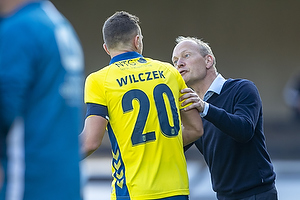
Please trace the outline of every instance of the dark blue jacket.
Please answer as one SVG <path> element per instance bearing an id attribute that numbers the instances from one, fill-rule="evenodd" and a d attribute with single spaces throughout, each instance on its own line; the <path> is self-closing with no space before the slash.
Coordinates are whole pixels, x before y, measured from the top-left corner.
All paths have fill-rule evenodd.
<path id="1" fill-rule="evenodd" d="M 263 128 L 263 119 L 262 104 L 259 93 L 256 87 L 252 82 L 242 79 L 228 79 L 224 84 L 220 94 L 215 93 L 212 97 L 208 99 L 209 107 L 207 115 L 203 118 L 204 134 L 200 139 L 195 142 L 196 146 L 203 155 L 211 173 L 211 178 L 213 186 L 213 190 L 216 191 L 219 199 L 231 199 L 242 198 L 266 191 L 274 187 L 275 174 L 273 168 L 270 158 L 266 148 L 265 139 Z"/>

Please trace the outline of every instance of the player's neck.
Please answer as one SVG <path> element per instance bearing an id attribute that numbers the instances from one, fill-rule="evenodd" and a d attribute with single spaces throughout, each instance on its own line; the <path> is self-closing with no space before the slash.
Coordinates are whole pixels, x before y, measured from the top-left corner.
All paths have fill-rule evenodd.
<path id="1" fill-rule="evenodd" d="M 110 57 L 112 58 L 118 55 L 128 52 L 136 52 L 140 53 L 137 51 L 137 49 L 130 47 L 126 47 L 124 48 L 118 48 L 110 50 L 109 53 Z"/>

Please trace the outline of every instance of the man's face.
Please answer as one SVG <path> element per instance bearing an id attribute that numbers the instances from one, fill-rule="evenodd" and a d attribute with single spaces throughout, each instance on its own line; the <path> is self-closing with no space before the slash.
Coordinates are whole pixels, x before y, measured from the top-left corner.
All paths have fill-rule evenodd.
<path id="1" fill-rule="evenodd" d="M 173 64 L 180 73 L 182 76 L 187 85 L 191 87 L 193 85 L 205 78 L 207 70 L 206 68 L 207 64 L 206 65 L 206 60 L 200 53 L 200 49 L 199 45 L 195 42 L 191 40 L 186 40 L 188 41 L 183 41 L 176 45 L 173 51 L 172 60 Z"/>

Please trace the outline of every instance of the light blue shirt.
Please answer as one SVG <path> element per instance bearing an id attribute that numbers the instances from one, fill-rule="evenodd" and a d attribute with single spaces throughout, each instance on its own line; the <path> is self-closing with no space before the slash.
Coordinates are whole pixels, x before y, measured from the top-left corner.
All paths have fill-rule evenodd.
<path id="1" fill-rule="evenodd" d="M 201 113 L 200 114 L 201 117 L 205 117 L 207 114 L 209 107 L 209 103 L 207 103 L 207 100 L 215 93 L 220 94 L 221 91 L 223 86 L 226 81 L 226 79 L 220 74 L 218 74 L 214 81 L 212 83 L 209 88 L 206 92 L 203 99 L 205 104 L 203 112 Z"/>

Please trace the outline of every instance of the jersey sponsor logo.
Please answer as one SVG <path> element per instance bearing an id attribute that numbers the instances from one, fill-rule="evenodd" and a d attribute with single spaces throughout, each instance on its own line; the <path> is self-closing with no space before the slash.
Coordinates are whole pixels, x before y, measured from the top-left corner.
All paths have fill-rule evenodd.
<path id="1" fill-rule="evenodd" d="M 146 59 L 142 58 L 141 58 L 137 61 L 140 63 L 147 63 Z"/>
<path id="2" fill-rule="evenodd" d="M 117 67 L 132 66 L 136 65 L 135 59 L 131 59 L 127 60 L 124 60 L 116 62 L 115 64 Z"/>
<path id="3" fill-rule="evenodd" d="M 136 61 L 140 63 L 147 63 L 147 60 L 143 58 L 139 58 L 138 60 L 134 59 L 131 59 L 119 61 L 115 63 L 116 66 L 120 68 L 121 67 L 129 66 L 133 66 L 137 65 Z"/>
<path id="4" fill-rule="evenodd" d="M 159 69 L 159 71 L 155 71 L 145 72 L 137 74 L 126 75 L 125 77 L 121 77 L 121 78 L 115 80 L 118 82 L 118 83 L 120 87 L 121 87 L 130 83 L 136 83 L 140 82 L 149 81 L 156 79 L 160 79 L 161 78 L 165 79 L 165 77 L 162 70 L 161 72 Z"/>

